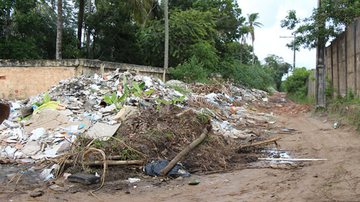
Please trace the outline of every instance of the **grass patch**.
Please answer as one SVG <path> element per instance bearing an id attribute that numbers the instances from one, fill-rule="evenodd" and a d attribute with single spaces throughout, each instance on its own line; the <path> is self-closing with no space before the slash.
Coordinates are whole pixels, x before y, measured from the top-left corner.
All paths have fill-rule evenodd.
<path id="1" fill-rule="evenodd" d="M 328 103 L 328 111 L 329 115 L 337 117 L 338 119 L 342 119 L 346 121 L 348 123 L 356 127 L 357 131 L 359 131 L 360 133 L 360 99 L 358 98 L 345 97 L 343 98 L 339 97 L 331 100 Z"/>
<path id="2" fill-rule="evenodd" d="M 291 100 L 297 103 L 302 104 L 313 104 L 315 103 L 315 99 L 314 97 L 310 97 L 301 95 L 293 94 L 288 94 L 287 97 Z"/>

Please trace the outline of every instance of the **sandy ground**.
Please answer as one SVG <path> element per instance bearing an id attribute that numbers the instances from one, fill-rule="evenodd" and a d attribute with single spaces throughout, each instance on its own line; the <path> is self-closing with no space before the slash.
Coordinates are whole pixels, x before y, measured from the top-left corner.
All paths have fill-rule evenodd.
<path id="1" fill-rule="evenodd" d="M 0 201 L 127 201 L 252 201 L 360 201 L 360 135 L 350 127 L 343 127 L 333 130 L 331 121 L 325 121 L 308 113 L 304 114 L 290 115 L 285 113 L 278 116 L 278 123 L 287 127 L 296 129 L 299 133 L 286 135 L 278 142 L 281 149 L 288 150 L 293 158 L 324 158 L 328 161 L 304 163 L 299 167 L 291 169 L 255 168 L 232 171 L 233 172 L 198 176 L 194 176 L 190 179 L 171 180 L 160 186 L 149 185 L 145 183 L 135 184 L 127 190 L 107 191 L 97 192 L 95 196 L 87 192 L 69 193 L 56 193 L 48 190 L 43 196 L 36 198 L 29 197 L 28 193 L 3 193 L 0 197 Z M 191 179 L 200 179 L 200 184 L 193 186 L 187 185 Z"/>

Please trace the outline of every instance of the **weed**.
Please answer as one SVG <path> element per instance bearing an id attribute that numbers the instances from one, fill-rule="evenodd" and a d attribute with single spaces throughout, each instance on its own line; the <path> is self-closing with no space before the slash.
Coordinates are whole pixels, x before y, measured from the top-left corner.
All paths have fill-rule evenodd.
<path id="1" fill-rule="evenodd" d="M 191 94 L 190 93 L 191 91 L 181 86 L 175 85 L 170 85 L 172 86 L 168 86 L 179 92 L 185 95 Z"/>
<path id="2" fill-rule="evenodd" d="M 200 122 L 200 123 L 204 124 L 209 123 L 210 119 L 210 116 L 208 114 L 204 113 L 197 113 L 197 118 Z"/>

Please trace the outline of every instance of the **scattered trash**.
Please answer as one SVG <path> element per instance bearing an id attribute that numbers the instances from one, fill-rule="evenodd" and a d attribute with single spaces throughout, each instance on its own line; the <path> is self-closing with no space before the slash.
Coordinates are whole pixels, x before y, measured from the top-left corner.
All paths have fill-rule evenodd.
<path id="1" fill-rule="evenodd" d="M 158 176 L 162 175 L 160 173 L 162 169 L 166 167 L 169 163 L 169 161 L 167 160 L 157 160 L 159 161 L 154 161 L 146 165 L 145 164 L 144 171 L 145 173 L 150 176 Z M 177 164 L 168 172 L 167 176 L 173 177 L 175 178 L 180 176 L 183 177 L 189 177 L 190 175 L 190 173 L 185 170 L 181 164 Z"/>
<path id="2" fill-rule="evenodd" d="M 104 139 L 111 137 L 115 134 L 117 130 L 120 126 L 120 124 L 112 125 L 111 125 L 104 123 L 97 122 L 94 126 L 90 128 L 86 136 L 90 138 L 97 139 Z"/>
<path id="3" fill-rule="evenodd" d="M 141 180 L 138 178 L 128 178 L 128 180 L 126 180 L 127 182 L 132 183 L 140 182 Z"/>
<path id="4" fill-rule="evenodd" d="M 70 182 L 79 183 L 87 185 L 96 184 L 100 182 L 100 177 L 92 174 L 82 173 L 75 173 L 77 174 L 73 174 L 67 177 L 67 180 Z"/>
<path id="5" fill-rule="evenodd" d="M 34 198 L 42 196 L 44 193 L 44 191 L 42 189 L 38 188 L 36 189 L 32 191 L 31 191 L 29 195 Z"/>
<path id="6" fill-rule="evenodd" d="M 196 185 L 200 184 L 200 181 L 197 179 L 193 179 L 195 180 L 191 180 L 188 184 L 189 185 Z"/>
<path id="7" fill-rule="evenodd" d="M 54 164 L 51 168 L 45 169 L 40 173 L 40 177 L 43 181 L 47 181 L 51 179 L 54 179 L 55 178 L 54 173 L 61 167 L 57 164 Z"/>
<path id="8" fill-rule="evenodd" d="M 333 126 L 334 129 L 338 129 L 340 127 L 341 123 L 337 121 L 337 122 L 334 123 Z"/>
<path id="9" fill-rule="evenodd" d="M 174 80 L 164 83 L 158 79 L 117 70 L 103 75 L 83 76 L 61 81 L 58 85 L 54 86 L 46 93 L 32 97 L 24 101 L 16 101 L 10 102 L 11 112 L 4 122 L 0 125 L 0 158 L 31 163 L 47 160 L 59 160 L 66 154 L 66 160 L 64 164 L 72 163 L 74 165 L 85 159 L 67 157 L 72 154 L 74 145 L 79 146 L 77 140 L 90 139 L 86 144 L 92 144 L 100 147 L 107 144 L 100 141 L 110 140 L 113 148 L 118 149 L 115 154 L 104 149 L 103 159 L 94 158 L 90 155 L 82 164 L 88 166 L 103 166 L 106 160 L 106 166 L 123 165 L 143 165 L 147 159 L 170 159 L 199 137 L 204 127 L 211 125 L 211 137 L 213 141 L 207 141 L 207 135 L 203 139 L 207 148 L 194 155 L 181 160 L 186 166 L 187 170 L 177 162 L 167 175 L 173 177 L 189 177 L 191 169 L 206 170 L 227 167 L 227 161 L 230 157 L 225 149 L 231 142 L 249 148 L 275 142 L 272 135 L 280 130 L 275 126 L 275 119 L 272 113 L 264 113 L 256 110 L 253 105 L 268 105 L 269 100 L 266 92 L 229 83 L 221 84 L 188 84 Z M 159 160 L 145 165 L 144 172 L 151 176 L 159 176 L 161 171 L 170 163 L 166 160 Z M 67 176 L 70 182 L 77 182 L 85 184 L 99 183 L 100 177 L 95 175 L 80 173 Z M 54 178 L 54 171 L 59 169 L 47 166 L 41 174 L 43 180 L 48 180 Z M 210 153 L 213 147 L 222 150 L 216 153 Z M 128 178 L 129 183 L 137 182 L 138 178 Z M 62 189 L 55 185 L 53 189 Z M 175 128 L 176 132 L 168 129 Z"/>

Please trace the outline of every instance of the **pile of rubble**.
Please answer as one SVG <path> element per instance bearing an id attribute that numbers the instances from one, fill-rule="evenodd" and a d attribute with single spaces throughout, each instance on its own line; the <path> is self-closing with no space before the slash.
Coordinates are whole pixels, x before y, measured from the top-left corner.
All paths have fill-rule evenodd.
<path id="1" fill-rule="evenodd" d="M 242 143 L 246 143 L 272 134 L 269 125 L 274 124 L 272 114 L 258 113 L 251 109 L 250 103 L 267 103 L 267 92 L 254 89 L 249 89 L 231 84 L 221 85 L 186 84 L 180 81 L 171 80 L 165 83 L 158 79 L 127 72 L 114 71 L 101 76 L 96 74 L 90 77 L 82 76 L 62 81 L 45 93 L 22 101 L 10 101 L 11 109 L 10 117 L 0 125 L 0 159 L 12 159 L 17 162 L 30 163 L 58 157 L 68 153 L 80 136 L 85 138 L 106 140 L 120 133 L 126 133 L 134 124 L 134 118 L 139 120 L 148 112 L 148 119 L 151 119 L 151 113 L 157 113 L 163 108 L 169 108 L 174 117 L 178 117 L 188 112 L 195 116 L 206 119 L 212 125 L 212 133 L 224 139 L 230 139 Z M 144 123 L 137 123 L 143 127 L 157 127 L 149 121 L 148 126 Z M 134 132 L 127 132 L 130 137 Z M 155 159 L 156 156 L 148 158 Z M 190 143 L 185 141 L 184 144 Z"/>

